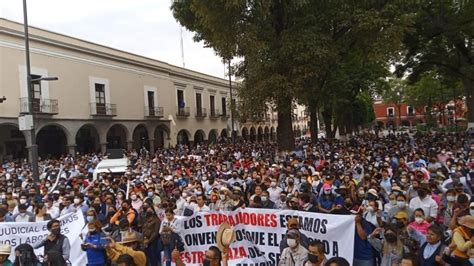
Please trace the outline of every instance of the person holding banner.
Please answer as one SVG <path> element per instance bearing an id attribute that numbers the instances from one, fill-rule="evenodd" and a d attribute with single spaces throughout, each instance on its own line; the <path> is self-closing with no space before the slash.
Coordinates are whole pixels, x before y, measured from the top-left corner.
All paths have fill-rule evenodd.
<path id="1" fill-rule="evenodd" d="M 60 221 L 53 219 L 47 223 L 47 228 L 50 232 L 47 238 L 43 240 L 38 242 L 34 245 L 34 250 L 39 248 L 44 247 L 44 253 L 51 251 L 56 251 L 60 252 L 65 260 L 68 261 L 70 254 L 70 244 L 69 240 L 66 236 L 61 233 Z"/>

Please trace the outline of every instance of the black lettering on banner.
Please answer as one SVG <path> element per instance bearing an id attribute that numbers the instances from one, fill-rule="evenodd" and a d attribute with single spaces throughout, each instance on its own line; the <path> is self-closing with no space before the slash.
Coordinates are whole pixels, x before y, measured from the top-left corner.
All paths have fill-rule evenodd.
<path id="1" fill-rule="evenodd" d="M 268 233 L 267 247 L 268 246 L 273 246 L 277 247 L 279 246 L 278 235 L 277 233 Z"/>
<path id="2" fill-rule="evenodd" d="M 337 257 L 339 256 L 339 252 L 338 243 L 337 241 L 333 241 L 333 247 L 332 251 L 333 249 L 332 255 L 333 257 Z"/>
<path id="3" fill-rule="evenodd" d="M 266 254 L 268 256 L 266 256 L 270 261 L 272 264 L 273 265 L 277 265 L 280 260 L 280 255 L 279 253 L 275 253 L 271 252 Z"/>
<path id="4" fill-rule="evenodd" d="M 185 220 L 184 223 L 184 229 L 197 228 L 198 228 L 202 227 L 203 223 L 202 222 L 202 216 L 197 216 L 192 218 L 188 220 Z"/>
<path id="5" fill-rule="evenodd" d="M 216 236 L 217 232 L 205 232 L 201 233 L 198 233 L 186 234 L 184 238 L 184 240 L 187 246 L 193 246 L 208 245 L 215 244 L 216 242 Z"/>

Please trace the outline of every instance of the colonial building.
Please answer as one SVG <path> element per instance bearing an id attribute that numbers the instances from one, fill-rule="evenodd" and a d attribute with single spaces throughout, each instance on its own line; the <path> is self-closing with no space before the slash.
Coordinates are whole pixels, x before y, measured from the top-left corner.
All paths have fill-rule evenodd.
<path id="1" fill-rule="evenodd" d="M 373 105 L 374 110 L 376 118 L 376 124 L 381 128 L 393 127 L 401 125 L 404 126 L 414 126 L 419 123 L 426 123 L 425 113 L 425 109 L 417 109 L 404 103 L 400 103 L 400 111 L 396 104 L 387 104 L 380 100 L 376 100 Z"/>
<path id="2" fill-rule="evenodd" d="M 214 142 L 221 137 L 230 137 L 229 85 L 227 80 L 207 75 L 134 54 L 30 26 L 30 42 L 31 70 L 33 79 L 49 76 L 58 77 L 57 81 L 35 81 L 32 88 L 36 135 L 40 153 L 56 155 L 66 153 L 106 151 L 107 148 L 140 148 L 144 146 L 150 150 L 162 147 L 167 147 L 182 143 Z M 25 57 L 23 25 L 9 20 L 0 19 L 0 95 L 7 98 L 0 106 L 0 158 L 7 156 L 19 157 L 26 156 L 25 147 L 30 144 L 25 132 L 19 131 L 17 118 L 28 111 L 28 98 Z M 237 132 L 241 126 L 236 126 Z"/>

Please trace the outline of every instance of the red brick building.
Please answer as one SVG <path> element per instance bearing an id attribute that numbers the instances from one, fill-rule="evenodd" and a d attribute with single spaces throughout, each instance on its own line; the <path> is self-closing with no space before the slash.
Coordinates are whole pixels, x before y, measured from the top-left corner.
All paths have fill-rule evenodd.
<path id="1" fill-rule="evenodd" d="M 389 125 L 396 126 L 402 125 L 403 126 L 414 126 L 419 123 L 426 123 L 425 114 L 425 110 L 421 109 L 417 109 L 404 103 L 400 104 L 400 113 L 396 104 L 386 104 L 379 100 L 376 100 L 373 105 L 374 110 L 376 118 L 376 122 L 379 127 L 385 128 Z"/>

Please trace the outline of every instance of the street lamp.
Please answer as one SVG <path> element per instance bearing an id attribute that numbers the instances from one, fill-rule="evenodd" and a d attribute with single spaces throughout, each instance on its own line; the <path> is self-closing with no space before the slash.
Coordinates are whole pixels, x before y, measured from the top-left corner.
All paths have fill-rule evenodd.
<path id="1" fill-rule="evenodd" d="M 32 82 L 47 81 L 52 81 L 59 79 L 56 77 L 41 77 L 32 79 L 31 74 L 30 58 L 29 49 L 29 35 L 28 30 L 27 9 L 27 5 L 26 0 L 23 0 L 24 29 L 25 41 L 25 48 L 27 80 L 28 109 L 28 114 L 30 123 L 25 130 L 30 131 L 30 146 L 26 148 L 28 148 L 32 173 L 35 183 L 36 193 L 39 194 L 39 178 L 38 155 L 38 147 L 36 143 L 36 139 L 34 122 L 33 101 Z"/>
<path id="2" fill-rule="evenodd" d="M 0 97 L 0 103 L 4 103 L 2 102 L 6 101 L 6 97 L 4 95 L 1 99 Z"/>

